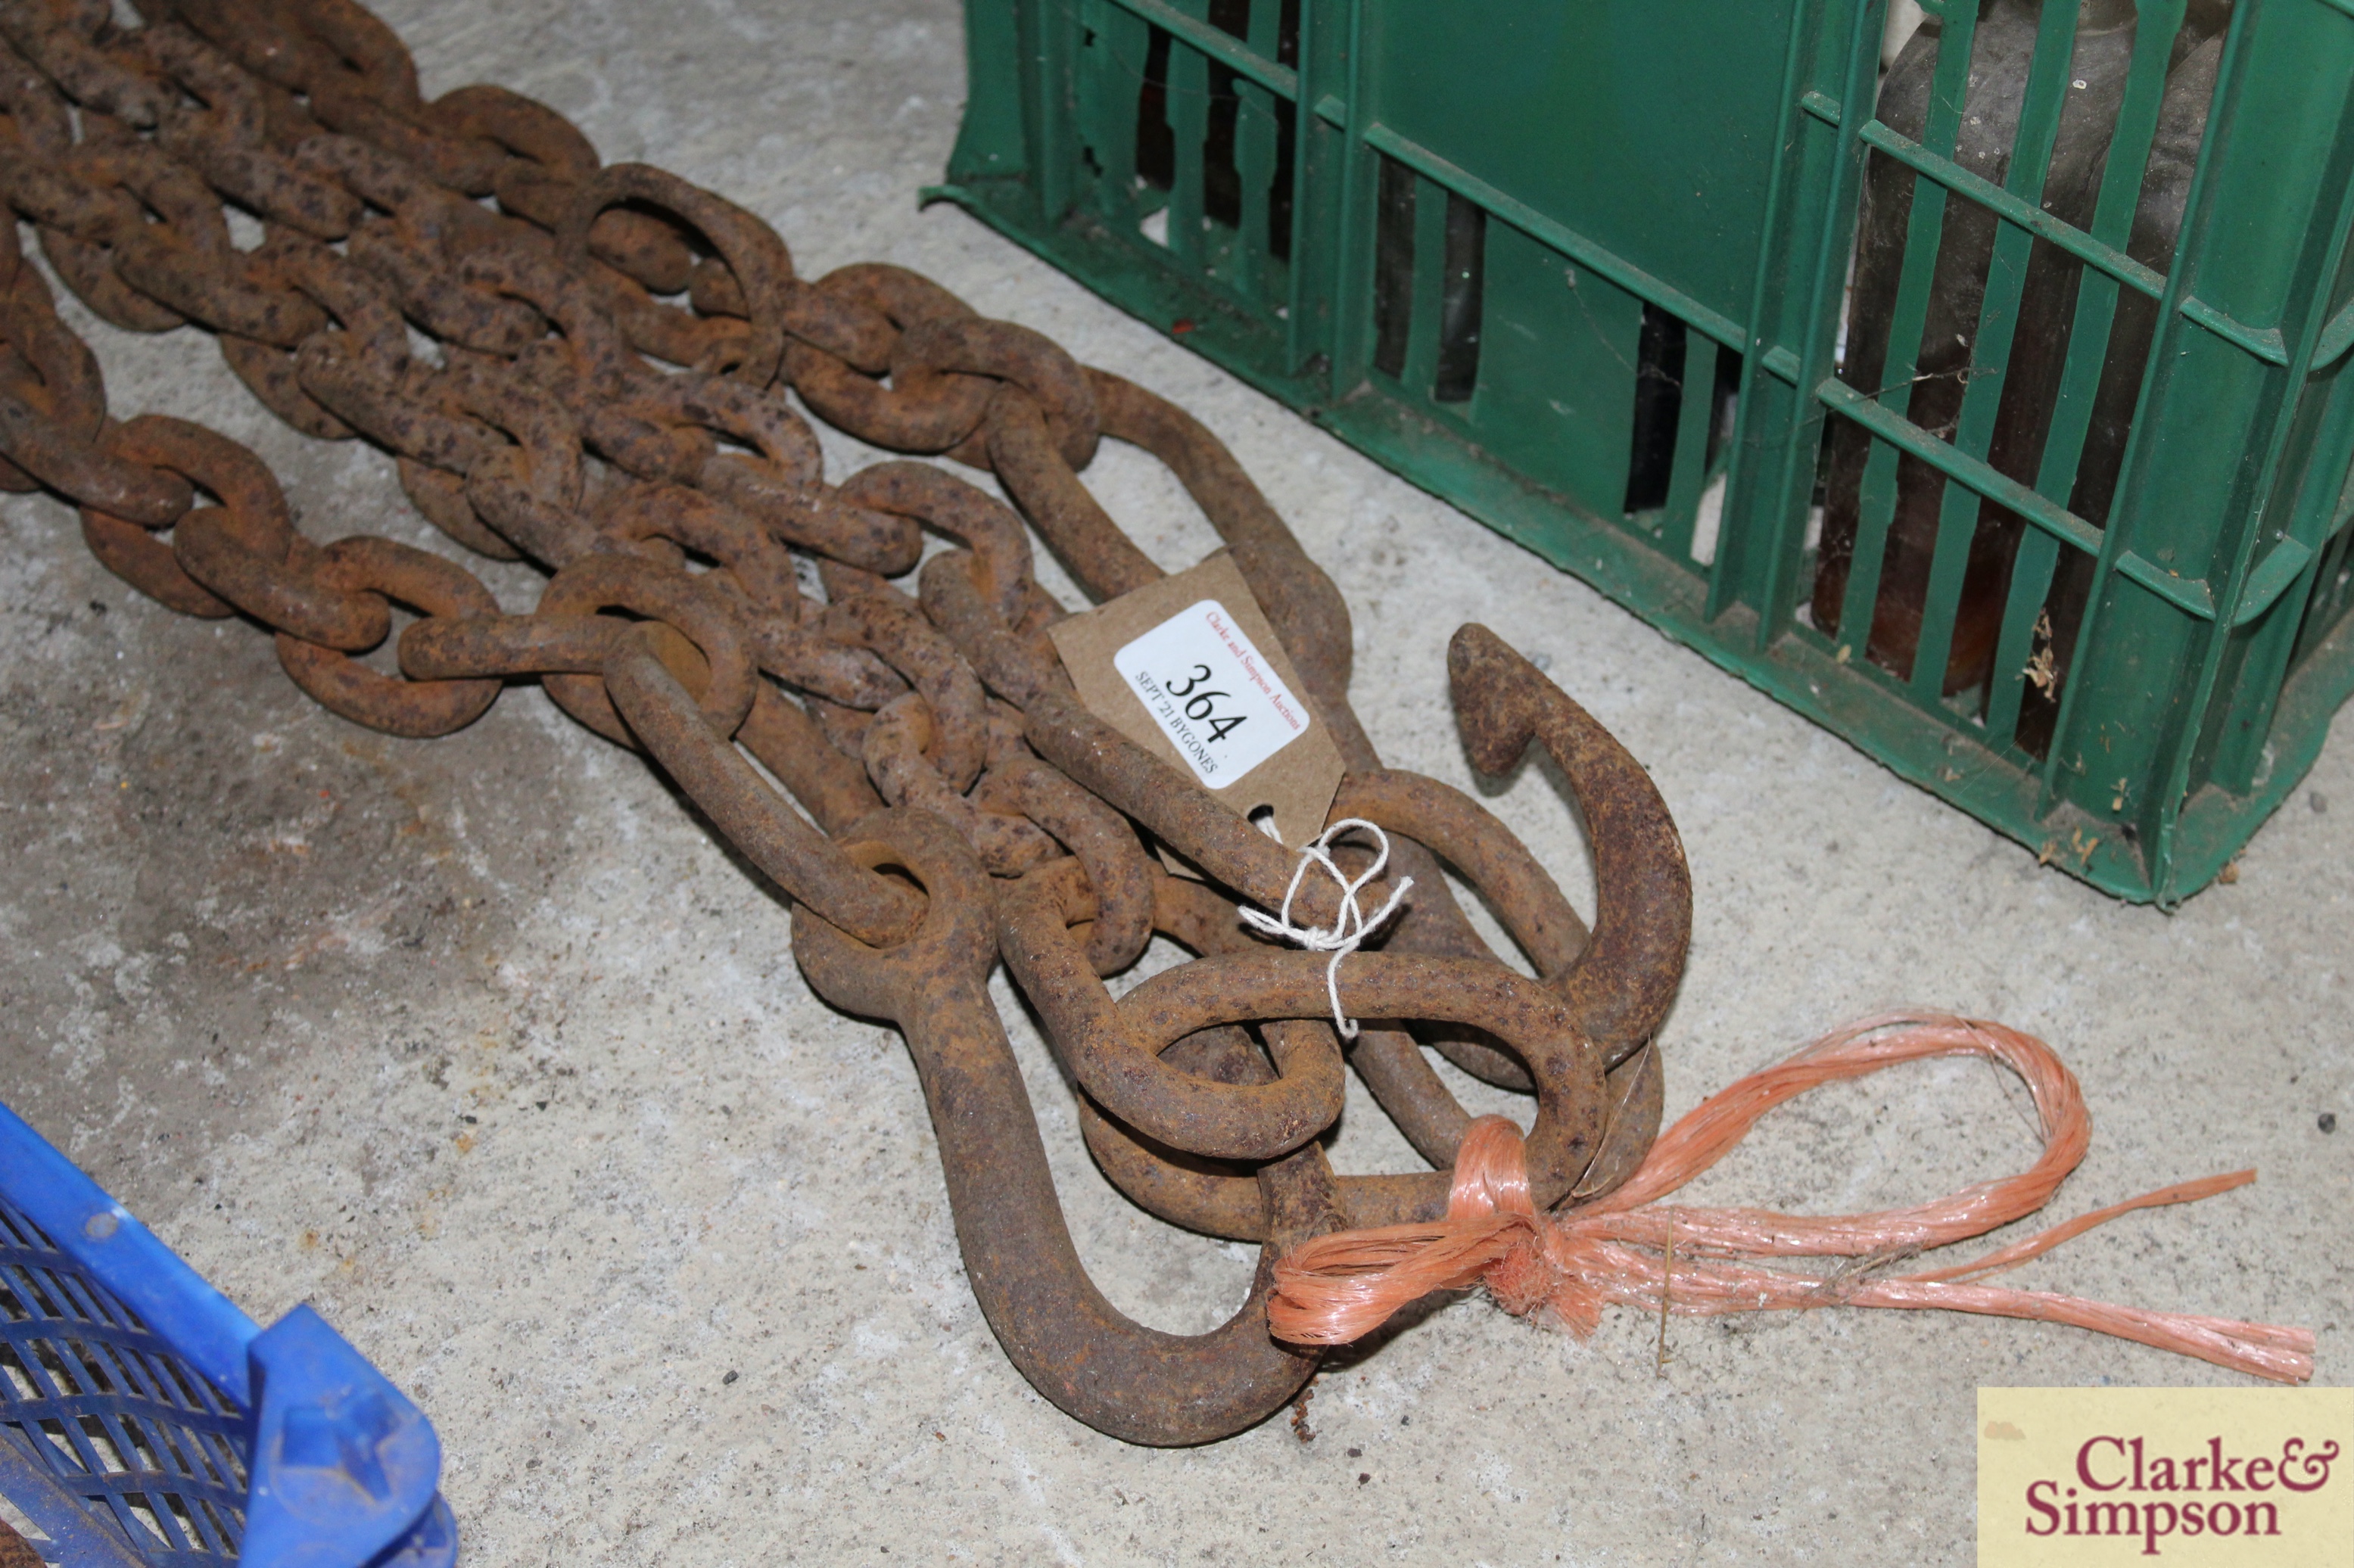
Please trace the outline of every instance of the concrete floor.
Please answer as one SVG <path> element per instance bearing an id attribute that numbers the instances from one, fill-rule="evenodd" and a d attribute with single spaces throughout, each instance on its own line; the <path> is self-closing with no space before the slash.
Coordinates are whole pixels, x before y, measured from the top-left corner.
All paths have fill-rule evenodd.
<path id="1" fill-rule="evenodd" d="M 2228 1383 L 2215 1369 L 2062 1329 L 1921 1314 L 1841 1312 L 1672 1326 L 1662 1369 L 1651 1321 L 1621 1317 L 1581 1344 L 1467 1300 L 1334 1365 L 1316 1385 L 1307 1443 L 1283 1420 L 1197 1452 L 1139 1451 L 1076 1425 L 1034 1394 L 1000 1355 L 962 1281 L 922 1101 L 896 1038 L 815 1001 L 787 949 L 787 916 L 656 778 L 521 689 L 457 738 L 405 743 L 351 728 L 297 695 L 252 628 L 185 621 L 133 596 L 84 555 L 59 503 L 0 502 L 0 797 L 11 824 L 0 882 L 0 1092 L 260 1319 L 312 1300 L 429 1410 L 473 1564 L 883 1561 L 1590 1563 L 1971 1560 L 1974 1389 L 1982 1384 Z M 1665 1039 L 1670 1115 L 1835 1022 L 1900 1000 L 1996 1016 L 2050 1038 L 2082 1077 L 2097 1121 L 2094 1151 L 2053 1209 L 2070 1214 L 2174 1180 L 2254 1164 L 2262 1183 L 2191 1209 L 2130 1217 L 2022 1271 L 2021 1284 L 2320 1329 L 2320 1382 L 2345 1382 L 2353 1130 L 2327 1137 L 2317 1118 L 2353 1114 L 2354 739 L 2345 727 L 2226 885 L 2166 916 L 2076 885 L 1114 311 L 949 207 L 917 210 L 955 134 L 964 78 L 955 0 L 691 0 L 670 5 L 389 4 L 432 91 L 482 78 L 535 93 L 578 119 L 610 159 L 652 157 L 771 218 L 811 275 L 857 258 L 896 260 L 1178 399 L 1230 441 L 1355 607 L 1360 710 L 1391 762 L 1470 785 L 1443 696 L 1446 637 L 1474 616 L 1536 656 L 1649 764 L 1681 823 L 1697 885 L 1693 962 Z M 1694 1195 L 1834 1213 L 1944 1192 L 2031 1159 L 2032 1128 L 1988 1068 L 1926 1065 L 1811 1096 L 1774 1118 Z M 260 414 L 196 333 L 144 341 L 95 329 L 117 408 L 203 417 L 265 452 L 322 539 L 357 530 L 423 539 L 377 453 L 308 444 Z M 1198 1331 L 1232 1311 L 1252 1267 L 1246 1250 L 1170 1231 L 1111 1192 L 1080 1150 L 1068 1091 L 1009 1004 L 1081 1252 L 1115 1303 L 1161 1328 Z M 1189 565 L 1213 536 L 1150 462 L 1108 447 L 1088 481 L 1159 562 Z M 1586 872 L 1575 820 L 1543 773 L 1529 769 L 1489 797 L 1582 900 Z M 1411 1161 L 1371 1105 L 1354 1099 L 1334 1157 L 1344 1171 Z M 533 580 L 510 571 L 492 582 L 518 609 Z M 836 477 L 872 454 L 832 440 Z"/>

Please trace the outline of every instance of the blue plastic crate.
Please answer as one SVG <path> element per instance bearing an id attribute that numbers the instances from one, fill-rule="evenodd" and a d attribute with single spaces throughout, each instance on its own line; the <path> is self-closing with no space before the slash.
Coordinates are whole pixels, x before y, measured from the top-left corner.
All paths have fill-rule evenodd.
<path id="1" fill-rule="evenodd" d="M 438 1493 L 440 1446 L 431 1425 L 410 1401 L 307 1306 L 263 1330 L 4 1105 L 0 1105 L 0 1493 L 48 1538 L 34 1545 L 53 1563 L 115 1568 L 450 1568 L 458 1556 L 455 1520 Z"/>

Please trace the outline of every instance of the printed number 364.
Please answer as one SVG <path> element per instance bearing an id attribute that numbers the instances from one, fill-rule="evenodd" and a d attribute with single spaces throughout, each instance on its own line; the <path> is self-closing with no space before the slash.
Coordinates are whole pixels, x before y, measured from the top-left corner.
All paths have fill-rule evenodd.
<path id="1" fill-rule="evenodd" d="M 1167 687 L 1172 696 L 1183 701 L 1185 716 L 1193 721 L 1209 724 L 1211 743 L 1221 742 L 1235 729 L 1246 722 L 1246 715 L 1214 716 L 1216 698 L 1231 698 L 1231 694 L 1221 691 L 1201 691 L 1200 686 L 1210 678 L 1212 672 L 1207 664 L 1195 664 L 1190 679 L 1182 683 L 1172 683 Z"/>

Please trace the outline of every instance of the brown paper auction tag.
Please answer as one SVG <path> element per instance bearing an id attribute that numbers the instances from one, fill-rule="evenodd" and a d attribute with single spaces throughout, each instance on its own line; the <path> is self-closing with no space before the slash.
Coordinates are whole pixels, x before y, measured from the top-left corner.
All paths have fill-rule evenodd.
<path id="1" fill-rule="evenodd" d="M 1121 733 L 1187 772 L 1239 815 L 1264 825 L 1270 811 L 1275 837 L 1295 849 L 1320 834 L 1346 768 L 1335 744 L 1301 694 L 1303 683 L 1237 567 L 1222 549 L 1192 569 L 1157 580 L 1088 611 L 1047 628 L 1085 706 Z"/>

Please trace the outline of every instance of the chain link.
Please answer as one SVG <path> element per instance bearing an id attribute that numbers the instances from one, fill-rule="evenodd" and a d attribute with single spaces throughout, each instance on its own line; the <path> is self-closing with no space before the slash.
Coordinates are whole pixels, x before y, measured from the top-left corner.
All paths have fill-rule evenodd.
<path id="1" fill-rule="evenodd" d="M 1224 445 L 1182 409 L 901 268 L 864 263 L 803 281 L 782 238 L 744 208 L 648 164 L 608 164 L 563 115 L 501 87 L 468 86 L 427 101 L 399 38 L 352 0 L 142 0 L 147 26 L 119 27 L 99 0 L 0 0 L 0 201 L 34 228 L 52 270 L 100 320 L 131 332 L 203 326 L 257 399 L 300 432 L 387 450 L 418 513 L 461 547 L 548 574 L 535 608 L 513 614 L 458 560 L 372 535 L 310 541 L 260 459 L 204 426 L 150 415 L 111 424 L 96 357 L 64 324 L 12 221 L 0 235 L 0 488 L 49 490 L 80 507 L 85 541 L 108 570 L 176 612 L 260 621 L 293 682 L 334 714 L 396 736 L 443 736 L 482 716 L 510 679 L 534 676 L 575 719 L 649 756 L 795 905 L 795 949 L 822 995 L 898 1022 L 923 1068 L 974 1290 L 1011 1356 L 1058 1405 L 1131 1441 L 1198 1442 L 1239 1430 L 1282 1404 L 1314 1366 L 1264 1333 L 1265 1280 L 1226 1329 L 1189 1340 L 1145 1331 L 1105 1306 L 1073 1252 L 986 978 L 1002 956 L 1080 1086 L 1083 1130 L 1106 1174 L 1153 1213 L 1280 1249 L 1342 1226 L 1438 1217 L 1444 1174 L 1335 1178 L 1317 1139 L 1339 1116 L 1343 1054 L 1324 1014 L 1325 959 L 1270 950 L 1240 932 L 1229 896 L 1280 902 L 1293 858 L 1194 782 L 1083 708 L 1043 633 L 1067 612 L 1034 579 L 1031 529 L 1098 599 L 1161 576 L 1078 479 L 1107 435 L 1167 464 L 1233 549 L 1350 765 L 1345 807 L 1394 832 L 1416 902 L 1385 949 L 1349 959 L 1351 1007 L 1373 1016 L 1351 1059 L 1420 1152 L 1443 1168 L 1469 1122 L 1405 1026 L 1418 1020 L 1458 1062 L 1538 1096 L 1530 1161 L 1541 1195 L 1591 1194 L 1630 1170 L 1658 1127 L 1659 1057 L 1647 1043 L 1681 970 L 1690 889 L 1671 822 L 1641 770 L 1589 717 L 1503 651 L 1456 698 L 1489 768 L 1534 737 L 1560 758 L 1605 849 L 1595 941 L 1520 842 L 1475 803 L 1431 781 L 1384 771 L 1348 704 L 1348 609 Z M 818 440 L 790 397 L 867 444 L 991 472 L 1013 506 L 931 462 L 885 461 L 830 485 Z M 1435 848 L 1480 885 L 1547 980 L 1528 980 L 1495 960 L 1436 875 Z M 1101 980 L 1134 963 L 1155 931 L 1202 956 L 1113 1000 Z M 1218 885 L 1173 880 L 1146 855 L 1139 823 Z M 1330 921 L 1330 890 L 1310 890 L 1302 917 Z M 232 240 L 232 210 L 260 226 L 251 249 Z M 398 675 L 359 662 L 391 640 Z"/>

